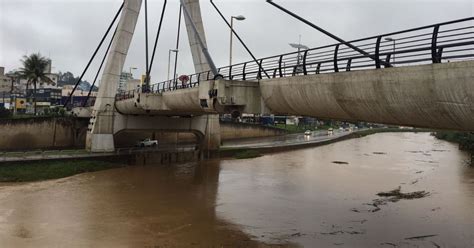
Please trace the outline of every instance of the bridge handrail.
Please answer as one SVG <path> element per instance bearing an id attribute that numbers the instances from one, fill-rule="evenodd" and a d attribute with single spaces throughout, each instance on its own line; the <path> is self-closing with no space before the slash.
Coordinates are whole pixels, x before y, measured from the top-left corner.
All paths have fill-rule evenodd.
<path id="1" fill-rule="evenodd" d="M 219 72 L 225 79 L 238 80 L 255 80 L 262 79 L 261 66 L 272 78 L 300 75 L 316 74 L 366 69 L 376 69 L 404 65 L 411 65 L 415 63 L 439 63 L 453 59 L 459 59 L 474 58 L 474 16 L 461 19 L 424 26 L 350 41 L 349 42 L 369 53 L 369 55 L 363 55 L 341 43 L 332 44 L 301 51 L 282 54 L 263 58 L 258 60 L 261 67 L 254 61 L 249 61 L 219 68 Z M 131 92 L 124 92 L 117 95 L 116 100 L 123 100 L 132 98 L 141 91 L 160 94 L 167 91 L 197 87 L 201 80 L 209 80 L 212 72 L 207 71 L 189 75 L 189 81 L 185 83 L 171 80 L 151 85 L 150 89 L 138 89 Z M 375 57 L 375 61 L 368 56 Z M 386 63 L 379 62 L 384 60 Z"/>

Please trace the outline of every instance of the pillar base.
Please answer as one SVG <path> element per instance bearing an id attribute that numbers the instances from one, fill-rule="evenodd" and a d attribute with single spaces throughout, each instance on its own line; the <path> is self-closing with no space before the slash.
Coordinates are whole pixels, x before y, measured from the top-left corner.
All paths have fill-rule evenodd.
<path id="1" fill-rule="evenodd" d="M 113 134 L 88 134 L 91 136 L 87 138 L 89 138 L 91 142 L 87 149 L 88 150 L 92 152 L 114 152 L 115 150 L 114 139 Z"/>

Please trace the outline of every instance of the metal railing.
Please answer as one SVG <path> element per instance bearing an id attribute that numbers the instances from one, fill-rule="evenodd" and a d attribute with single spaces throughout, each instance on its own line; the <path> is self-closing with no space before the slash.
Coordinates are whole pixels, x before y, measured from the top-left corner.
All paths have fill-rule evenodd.
<path id="1" fill-rule="evenodd" d="M 261 67 L 272 78 L 328 73 L 334 73 L 348 71 L 372 69 L 449 62 L 453 60 L 459 60 L 474 59 L 474 17 L 462 19 L 391 33 L 350 41 L 349 43 L 365 51 L 369 55 L 364 55 L 341 43 L 314 48 L 302 51 L 283 54 L 259 59 L 258 62 L 250 61 L 220 68 L 218 70 L 225 80 L 259 80 L 265 77 Z M 150 90 L 145 92 L 160 93 L 181 89 L 197 87 L 201 80 L 209 80 L 213 78 L 211 71 L 190 75 L 188 84 L 182 84 L 172 80 L 152 85 Z"/>

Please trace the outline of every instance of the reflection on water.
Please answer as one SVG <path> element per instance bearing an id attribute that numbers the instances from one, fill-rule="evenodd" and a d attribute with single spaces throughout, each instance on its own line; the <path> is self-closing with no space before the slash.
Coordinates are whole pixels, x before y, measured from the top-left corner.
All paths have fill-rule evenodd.
<path id="1" fill-rule="evenodd" d="M 211 247 L 263 247 L 258 243 L 329 247 L 398 247 L 417 247 L 472 247 L 474 243 L 474 168 L 463 165 L 468 157 L 453 144 L 437 140 L 427 134 L 408 134 L 379 134 L 320 147 L 276 154 L 245 160 L 217 160 L 171 166 L 132 167 L 80 175 L 70 178 L 37 183 L 14 185 L 0 185 L 0 247 Z M 431 193 L 427 198 L 412 200 L 405 200 L 380 206 L 380 211 L 372 212 L 374 206 L 366 205 L 377 198 L 376 193 L 400 187 L 405 192 L 424 190 Z M 406 238 L 428 235 L 436 235 L 431 237 L 410 239 Z"/>

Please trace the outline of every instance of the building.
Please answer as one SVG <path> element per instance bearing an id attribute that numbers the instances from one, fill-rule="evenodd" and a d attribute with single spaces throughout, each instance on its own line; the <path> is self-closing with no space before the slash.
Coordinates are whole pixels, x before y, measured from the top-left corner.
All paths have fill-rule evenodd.
<path id="1" fill-rule="evenodd" d="M 61 105 L 64 105 L 67 101 L 67 100 L 70 96 L 71 98 L 68 105 L 73 105 L 71 106 L 77 107 L 82 106 L 87 99 L 88 91 L 86 91 L 78 89 L 75 90 L 73 95 L 71 97 L 71 92 L 73 91 L 74 85 L 65 85 L 62 87 L 61 100 Z M 96 91 L 92 91 L 88 102 L 92 105 L 95 100 L 98 92 Z"/>
<path id="2" fill-rule="evenodd" d="M 125 92 L 132 91 L 136 90 L 140 88 L 142 84 L 142 81 L 138 79 L 128 79 L 126 83 L 126 87 L 124 89 Z"/>
<path id="3" fill-rule="evenodd" d="M 11 93 L 12 89 L 12 87 L 13 79 L 7 75 L 5 75 L 5 69 L 4 67 L 0 67 L 0 93 L 1 95 L 4 91 L 5 92 Z"/>
<path id="4" fill-rule="evenodd" d="M 41 112 L 45 108 L 50 108 L 53 106 L 57 106 L 61 104 L 61 89 L 57 87 L 53 88 L 54 87 L 49 87 L 47 88 L 39 88 L 36 90 L 36 94 L 34 94 L 34 89 L 28 89 L 27 93 L 29 102 L 30 109 L 32 109 L 34 105 L 33 100 L 34 98 L 36 101 L 37 112 Z"/>
<path id="5" fill-rule="evenodd" d="M 118 92 L 122 92 L 127 91 L 127 83 L 128 81 L 133 79 L 133 74 L 129 72 L 122 72 L 120 76 L 120 79 L 118 88 Z"/>

